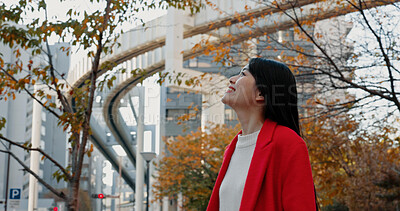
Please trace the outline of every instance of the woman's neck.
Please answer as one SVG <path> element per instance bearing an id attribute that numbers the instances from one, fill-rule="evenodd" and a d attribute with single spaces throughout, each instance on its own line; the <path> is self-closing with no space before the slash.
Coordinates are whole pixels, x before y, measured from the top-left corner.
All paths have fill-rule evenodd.
<path id="1" fill-rule="evenodd" d="M 240 123 L 242 128 L 242 135 L 245 135 L 253 133 L 261 129 L 263 125 L 264 121 L 264 117 L 262 111 L 260 110 L 255 111 L 253 110 L 250 112 L 249 110 L 245 110 L 243 111 L 236 111 Z"/>

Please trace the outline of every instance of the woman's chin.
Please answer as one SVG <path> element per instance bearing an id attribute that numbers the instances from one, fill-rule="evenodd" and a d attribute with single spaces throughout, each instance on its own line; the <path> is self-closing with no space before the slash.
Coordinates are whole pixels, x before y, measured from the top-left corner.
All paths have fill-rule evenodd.
<path id="1" fill-rule="evenodd" d="M 228 98 L 225 94 L 221 99 L 221 102 L 227 105 L 229 105 L 229 98 L 228 100 L 229 96 Z"/>

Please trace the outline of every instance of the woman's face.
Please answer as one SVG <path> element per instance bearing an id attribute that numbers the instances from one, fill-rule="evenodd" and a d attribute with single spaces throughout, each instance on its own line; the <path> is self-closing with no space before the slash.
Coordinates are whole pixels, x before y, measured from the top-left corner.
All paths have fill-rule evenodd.
<path id="1" fill-rule="evenodd" d="M 229 79 L 230 85 L 225 94 L 222 98 L 222 102 L 230 106 L 235 109 L 236 108 L 250 108 L 254 106 L 257 106 L 260 100 L 264 100 L 263 96 L 260 96 L 260 93 L 256 86 L 255 79 L 249 71 L 249 67 L 247 64 L 241 71 L 238 75 L 233 76 Z"/>

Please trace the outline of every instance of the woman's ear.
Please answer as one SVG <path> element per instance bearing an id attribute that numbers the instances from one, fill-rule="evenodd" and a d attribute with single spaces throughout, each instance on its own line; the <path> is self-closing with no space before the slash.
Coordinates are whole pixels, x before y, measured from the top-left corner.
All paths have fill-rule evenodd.
<path id="1" fill-rule="evenodd" d="M 256 100 L 258 102 L 264 102 L 264 98 L 263 94 L 259 91 L 257 89 L 257 93 Z"/>

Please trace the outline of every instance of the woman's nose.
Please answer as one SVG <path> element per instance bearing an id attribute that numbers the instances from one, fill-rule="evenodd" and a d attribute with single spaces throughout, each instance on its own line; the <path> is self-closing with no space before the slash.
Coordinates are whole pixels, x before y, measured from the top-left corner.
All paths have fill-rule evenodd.
<path id="1" fill-rule="evenodd" d="M 235 84 L 236 80 L 236 76 L 232 76 L 229 80 L 230 84 Z"/>

